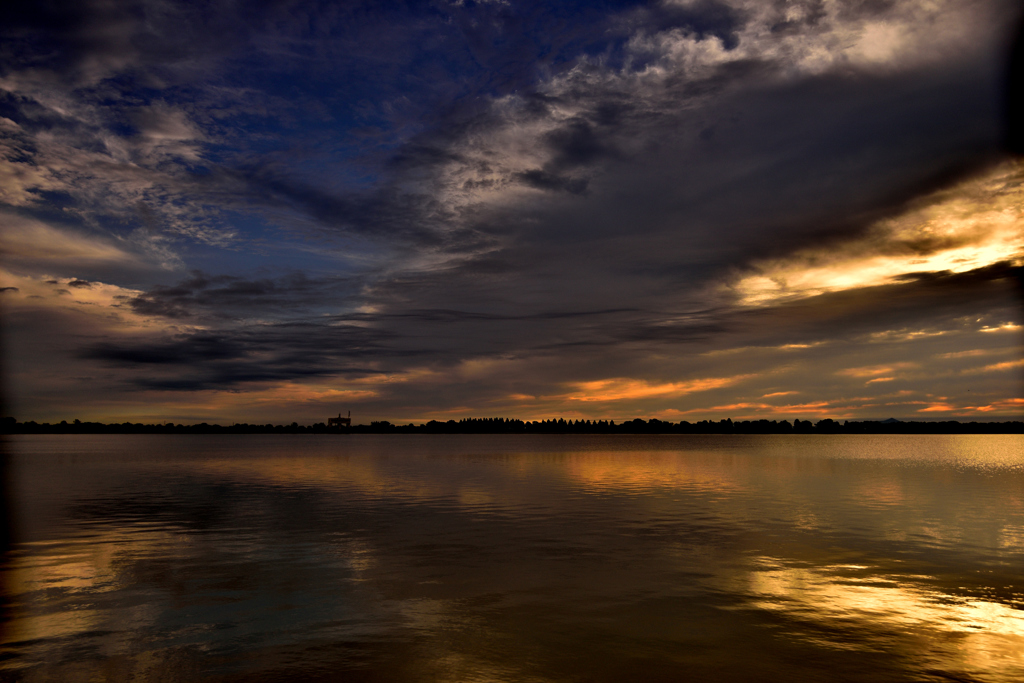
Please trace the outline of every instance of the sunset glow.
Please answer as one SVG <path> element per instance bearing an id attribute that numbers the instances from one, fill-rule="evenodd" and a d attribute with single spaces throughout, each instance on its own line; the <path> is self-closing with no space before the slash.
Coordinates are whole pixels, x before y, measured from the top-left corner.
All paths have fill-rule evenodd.
<path id="1" fill-rule="evenodd" d="M 160 7 L 148 0 L 96 5 L 89 0 L 58 30 L 45 23 L 54 9 L 25 10 L 0 28 L 10 49 L 0 81 L 8 106 L 0 116 L 0 286 L 6 410 L 21 421 L 319 422 L 350 409 L 357 423 L 493 416 L 527 419 L 693 419 L 735 417 L 865 419 L 947 417 L 1020 418 L 1024 335 L 1019 284 L 1024 261 L 1024 162 L 1008 141 L 1006 58 L 1020 10 L 1001 0 L 804 5 L 728 0 L 700 3 L 666 0 L 533 7 L 530 3 L 480 2 L 337 10 L 252 8 L 252 24 L 217 5 Z"/>
<path id="2" fill-rule="evenodd" d="M 192 682 L 350 680 L 408 683 L 748 682 L 1024 681 L 1024 4 L 1019 0 L 358 0 L 13 0 L 0 6 L 0 681 Z"/>
<path id="3" fill-rule="evenodd" d="M 1024 162 L 1006 163 L 981 179 L 974 179 L 920 200 L 923 206 L 898 217 L 875 223 L 864 238 L 824 250 L 799 252 L 792 257 L 756 266 L 760 273 L 743 277 L 734 286 L 742 305 L 760 306 L 833 292 L 895 283 L 906 277 L 929 273 L 962 273 L 1000 263 L 1024 266 Z"/>
<path id="4" fill-rule="evenodd" d="M 619 379 L 602 380 L 577 384 L 577 393 L 570 394 L 567 398 L 573 401 L 615 401 L 656 397 L 677 397 L 696 392 L 730 386 L 749 378 L 749 374 L 730 378 L 712 378 L 661 384 L 654 384 L 639 380 Z"/>

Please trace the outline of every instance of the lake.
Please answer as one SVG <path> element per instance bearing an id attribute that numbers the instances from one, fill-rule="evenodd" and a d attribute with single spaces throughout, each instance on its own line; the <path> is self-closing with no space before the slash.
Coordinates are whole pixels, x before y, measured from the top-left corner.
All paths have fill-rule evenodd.
<path id="1" fill-rule="evenodd" d="M 6 436 L 5 504 L 13 543 L 2 564 L 3 628 L 0 638 L 0 681 L 934 681 L 1024 681 L 1024 435 L 476 436 L 312 435 Z"/>

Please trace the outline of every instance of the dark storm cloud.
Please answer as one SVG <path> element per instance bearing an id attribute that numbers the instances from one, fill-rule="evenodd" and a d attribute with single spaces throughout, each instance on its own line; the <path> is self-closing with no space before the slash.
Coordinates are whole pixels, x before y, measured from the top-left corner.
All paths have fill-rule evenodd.
<path id="1" fill-rule="evenodd" d="M 488 355 L 513 353 L 522 358 L 543 358 L 573 352 L 576 362 L 605 358 L 607 362 L 633 344 L 653 354 L 674 349 L 701 348 L 728 338 L 734 344 L 785 345 L 861 335 L 1007 311 L 1007 297 L 1019 284 L 1023 270 L 1006 262 L 964 273 L 932 273 L 903 278 L 904 282 L 830 294 L 770 309 L 738 310 L 696 310 L 669 319 L 663 312 L 648 310 L 545 311 L 534 315 L 509 316 L 453 310 L 414 310 L 380 315 L 360 314 L 332 320 L 332 325 L 303 322 L 226 330 L 214 335 L 203 332 L 153 344 L 134 342 L 129 346 L 102 344 L 85 351 L 85 356 L 127 368 L 177 366 L 173 376 L 155 378 L 141 372 L 136 381 L 141 387 L 175 389 L 228 388 L 250 383 L 344 374 L 364 375 L 376 372 L 399 372 L 410 363 L 450 366 L 464 359 L 467 347 Z"/>
<path id="2" fill-rule="evenodd" d="M 407 356 L 412 352 L 387 348 L 390 333 L 351 326 L 341 326 L 310 322 L 294 322 L 221 330 L 216 333 L 202 332 L 180 335 L 170 339 L 96 344 L 81 351 L 80 357 L 131 370 L 128 382 L 140 388 L 178 390 L 227 389 L 253 383 L 342 375 L 366 376 L 379 372 L 369 365 L 369 361 Z"/>
<path id="3" fill-rule="evenodd" d="M 121 364 L 155 364 L 159 365 L 180 364 L 238 358 L 244 354 L 242 346 L 222 337 L 205 334 L 198 334 L 181 341 L 151 345 L 134 345 L 130 347 L 121 347 L 109 344 L 98 345 L 83 353 L 84 357 L 106 360 Z"/>
<path id="4" fill-rule="evenodd" d="M 609 154 L 605 144 L 589 123 L 584 120 L 577 119 L 568 122 L 564 125 L 546 135 L 545 140 L 554 153 L 551 162 L 552 167 L 559 170 L 566 170 L 590 164 Z"/>
<path id="5" fill-rule="evenodd" d="M 587 179 L 562 176 L 540 169 L 533 169 L 516 174 L 518 178 L 525 184 L 538 189 L 556 191 L 564 191 L 576 195 L 585 194 L 588 183 Z"/>
<path id="6" fill-rule="evenodd" d="M 127 303 L 136 313 L 174 318 L 210 315 L 259 315 L 263 312 L 276 311 L 283 315 L 305 312 L 313 308 L 333 305 L 351 291 L 353 284 L 348 278 L 311 278 L 302 273 L 296 273 L 285 277 L 254 280 L 225 275 L 210 275 L 197 271 L 191 277 L 172 286 L 157 286 L 144 293 L 127 299 Z"/>
<path id="7" fill-rule="evenodd" d="M 726 49 L 733 49 L 738 43 L 737 32 L 744 22 L 743 13 L 727 4 L 708 0 L 704 0 L 689 4 L 652 3 L 627 14 L 623 20 L 623 28 L 631 32 L 641 30 L 652 34 L 675 29 L 691 33 L 702 39 L 711 36 L 718 38 Z"/>
<path id="8" fill-rule="evenodd" d="M 1024 16 L 1018 22 L 1018 27 L 1009 51 L 1008 63 L 1005 75 L 1006 79 L 1004 97 L 1004 125 L 1006 132 L 1005 138 L 1007 147 L 1010 152 L 1017 154 L 1024 154 Z"/>
<path id="9" fill-rule="evenodd" d="M 23 155 L 21 161 L 29 160 L 36 147 L 32 143 L 31 134 L 56 128 L 67 128 L 84 129 L 82 123 L 52 110 L 27 96 L 0 90 L 0 115 L 13 121 L 19 125 L 22 130 L 21 134 L 13 135 L 24 147 Z"/>
<path id="10" fill-rule="evenodd" d="M 32 3 L 6 3 L 0 14 L 0 26 L 4 26 L 5 42 L 4 55 L 8 64 L 13 60 L 29 60 L 38 65 L 47 67 L 56 73 L 68 74 L 81 71 L 90 61 L 103 62 L 119 61 L 132 52 L 131 40 L 138 24 L 137 11 L 141 4 L 67 1 L 52 1 Z"/>
<path id="11" fill-rule="evenodd" d="M 45 3 L 4 9 L 0 17 L 0 138 L 12 172 L 0 177 L 0 197 L 23 222 L 14 245 L 25 277 L 59 276 L 70 321 L 111 292 L 110 315 L 147 328 L 82 334 L 78 360 L 104 364 L 118 380 L 143 389 L 199 390 L 365 373 L 455 372 L 469 363 L 528 359 L 549 384 L 652 372 L 653 363 L 722 344 L 780 345 L 813 339 L 842 340 L 873 330 L 965 315 L 972 307 L 1002 311 L 1019 272 L 1006 263 L 957 274 L 905 272 L 889 281 L 751 308 L 727 286 L 771 260 L 856 247 L 872 255 L 925 257 L 972 243 L 971 233 L 890 235 L 876 226 L 915 211 L 921 198 L 987 174 L 1002 161 L 1001 45 L 1020 8 L 1010 2 L 926 4 L 883 2 L 623 2 L 221 3 L 173 5 L 144 0 L 122 3 Z M 73 229 L 154 267 L 149 280 L 70 253 L 54 255 L 47 245 Z M 461 386 L 465 397 L 496 395 L 527 382 L 511 372 L 491 388 Z"/>
<path id="12" fill-rule="evenodd" d="M 142 200 L 153 216 L 185 224 L 207 223 L 209 217 L 184 206 L 214 203 L 231 208 L 253 206 L 268 186 L 278 198 L 328 226 L 391 237 L 395 231 L 416 241 L 433 234 L 416 226 L 433 211 L 424 197 L 405 192 L 333 193 L 293 177 L 285 179 L 245 171 L 253 155 L 248 147 L 257 139 L 256 155 L 296 149 L 295 127 L 301 120 L 314 141 L 336 131 L 380 130 L 430 124 L 433 108 L 466 110 L 466 103 L 499 87 L 489 82 L 497 70 L 513 85 L 533 79 L 539 51 L 552 51 L 552 44 L 529 38 L 548 21 L 565 21 L 567 14 L 530 11 L 518 19 L 499 5 L 461 7 L 442 3 L 314 5 L 307 3 L 223 3 L 166 7 L 158 3 L 54 2 L 7 7 L 0 19 L 7 75 L 17 91 L 4 92 L 4 114 L 28 133 L 60 128 L 65 147 L 51 151 L 76 166 L 124 160 L 103 158 L 112 143 L 150 156 L 148 165 L 117 168 L 118 183 L 107 189 L 132 204 Z M 183 175 L 152 155 L 152 141 L 181 137 L 147 106 L 160 101 L 168 112 L 185 115 L 206 132 L 195 137 L 217 145 L 198 170 L 241 167 L 255 196 L 230 196 L 238 188 L 209 183 L 218 175 Z M 91 195 L 86 187 L 69 187 L 71 205 L 114 214 L 120 221 L 138 219 Z M 39 168 L 54 162 L 27 141 L 8 158 Z M 47 93 L 66 84 L 78 86 L 75 107 L 53 107 Z M 424 154 L 424 149 L 393 153 L 395 130 L 377 141 L 392 148 L 385 156 Z M 165 144 L 157 152 L 192 153 L 197 149 Z M 200 236 L 212 233 L 182 225 L 177 232 Z M 556 50 L 547 61 L 568 60 Z M 593 8 L 591 21 L 601 21 L 599 8 Z M 160 189 L 151 188 L 155 170 Z"/>
<path id="13" fill-rule="evenodd" d="M 510 122 L 504 115 L 479 116 L 470 130 L 479 138 L 508 126 L 551 119 L 555 126 L 535 138 L 546 154 L 543 165 L 517 169 L 501 165 L 502 149 L 479 149 L 487 159 L 478 169 L 457 136 L 447 138 L 444 124 L 437 127 L 429 163 L 466 168 L 462 189 L 484 189 L 516 184 L 588 198 L 571 204 L 533 205 L 485 216 L 477 225 L 481 232 L 518 233 L 528 240 L 573 243 L 628 229 L 632 237 L 648 239 L 673 226 L 675 235 L 668 249 L 648 243 L 646 250 L 671 263 L 659 264 L 638 254 L 635 268 L 690 274 L 687 285 L 705 278 L 717 264 L 723 268 L 767 251 L 782 252 L 812 241 L 850 237 L 881 218 L 901 211 L 908 200 L 990 164 L 998 147 L 996 73 L 978 55 L 952 65 L 946 62 L 874 74 L 843 71 L 771 84 L 785 65 L 764 59 L 740 59 L 687 78 L 625 93 L 620 79 L 598 75 L 569 81 L 560 90 L 522 96 L 522 107 Z M 887 11 L 885 5 L 848 7 L 849 16 L 870 16 Z M 575 109 L 575 117 L 555 123 L 550 106 Z M 703 265 L 697 270 L 687 263 L 685 251 L 701 250 Z"/>
<path id="14" fill-rule="evenodd" d="M 892 284 L 826 294 L 769 308 L 738 310 L 728 306 L 671 310 L 635 308 L 585 312 L 577 316 L 562 312 L 530 316 L 502 316 L 455 312 L 407 312 L 401 315 L 367 317 L 383 329 L 401 330 L 408 321 L 421 336 L 433 332 L 432 324 L 443 324 L 450 334 L 456 328 L 464 346 L 483 349 L 502 322 L 514 320 L 517 324 L 504 332 L 505 344 L 488 349 L 495 353 L 543 354 L 560 349 L 589 347 L 600 353 L 632 344 L 654 353 L 731 339 L 775 345 L 848 337 L 889 329 L 928 324 L 930 319 L 947 319 L 974 314 L 987 315 L 994 310 L 1008 312 L 1018 303 L 1012 297 L 1020 285 L 1024 270 L 1006 261 L 963 273 L 938 272 L 905 275 Z M 566 324 L 570 318 L 584 318 L 575 325 Z M 553 319 L 561 324 L 553 327 L 544 324 Z M 554 329 L 559 339 L 552 342 Z"/>
<path id="15" fill-rule="evenodd" d="M 631 235 L 654 237 L 671 228 L 674 235 L 655 248 L 648 242 L 636 261 L 638 267 L 661 269 L 656 260 L 687 264 L 687 252 L 699 248 L 704 266 L 734 264 L 767 252 L 784 252 L 816 240 L 846 239 L 881 218 L 902 211 L 913 198 L 983 168 L 992 159 L 999 132 L 994 124 L 991 85 L 967 70 L 961 73 L 927 72 L 883 79 L 851 81 L 817 78 L 786 89 L 739 94 L 700 109 L 698 116 L 679 115 L 676 130 L 661 125 L 633 128 L 634 135 L 659 136 L 659 149 L 628 161 L 591 180 L 589 205 L 577 205 L 559 231 L 544 231 L 542 239 L 578 240 L 587 233 L 610 234 L 628 222 Z M 700 135 L 712 120 L 717 134 L 706 140 Z"/>
<path id="16" fill-rule="evenodd" d="M 381 239 L 400 239 L 465 251 L 474 234 L 458 227 L 428 191 L 399 190 L 387 181 L 367 190 L 327 188 L 291 167 L 271 171 L 266 158 L 284 159 L 287 167 L 300 155 L 317 164 L 335 165 L 335 158 L 324 158 L 320 143 L 329 139 L 329 153 L 356 154 L 370 175 L 454 159 L 446 145 L 486 110 L 488 97 L 532 86 L 541 71 L 570 63 L 603 32 L 614 4 L 558 7 L 427 3 L 397 6 L 366 3 L 327 8 L 301 3 L 164 7 L 155 3 L 57 3 L 33 9 L 9 10 L 1 26 L 10 49 L 7 62 L 19 92 L 6 92 L 6 115 L 27 133 L 59 129 L 61 146 L 33 150 L 30 138 L 8 157 L 43 171 L 65 159 L 79 182 L 68 183 L 60 200 L 88 221 L 103 220 L 118 232 L 133 224 L 186 238 L 222 244 L 232 233 L 217 209 L 252 211 L 276 220 L 284 209 L 315 225 Z M 77 86 L 75 107 L 55 107 L 46 101 L 51 77 Z M 45 182 L 39 182 L 22 201 L 57 200 Z M 103 183 L 90 169 L 115 164 L 113 183 Z M 419 128 L 437 145 L 401 140 Z M 565 140 L 567 164 L 581 149 L 580 140 Z M 561 188 L 579 193 L 586 180 L 563 180 Z M 108 154 L 119 147 L 130 154 L 132 166 Z M 330 135 L 349 134 L 341 150 Z"/>
<path id="17" fill-rule="evenodd" d="M 611 6 L 585 11 L 526 5 L 425 6 L 400 10 L 357 5 L 334 14 L 287 3 L 271 8 L 255 6 L 234 22 L 227 22 L 228 8 L 217 5 L 162 16 L 142 2 L 118 13 L 117 28 L 108 38 L 91 28 L 105 10 L 53 8 L 11 17 L 10 25 L 29 47 L 32 39 L 73 42 L 72 56 L 113 54 L 124 46 L 123 33 L 133 28 L 132 49 L 142 56 L 132 70 L 169 70 L 185 57 L 161 45 L 173 40 L 174 21 L 206 31 L 225 25 L 216 47 L 197 56 L 220 78 L 238 79 L 235 63 L 218 61 L 230 53 L 268 77 L 262 87 L 246 87 L 247 98 L 223 109 L 215 106 L 213 81 L 187 92 L 163 89 L 170 111 L 187 95 L 200 95 L 195 105 L 179 109 L 228 140 L 255 131 L 277 159 L 288 159 L 288 148 L 315 160 L 316 150 L 297 151 L 291 128 L 304 119 L 313 141 L 328 126 L 354 132 L 372 121 L 394 126 L 415 118 L 420 132 L 389 150 L 380 149 L 363 158 L 371 169 L 387 160 L 396 177 L 363 191 L 338 190 L 321 185 L 322 174 L 250 165 L 253 154 L 221 149 L 206 169 L 224 168 L 228 174 L 167 174 L 164 163 L 161 191 L 133 187 L 146 182 L 139 177 L 125 190 L 170 219 L 178 231 L 216 241 L 224 231 L 211 216 L 185 207 L 216 203 L 227 208 L 296 212 L 313 224 L 369 236 L 466 252 L 466 242 L 486 241 L 486 226 L 467 226 L 426 186 L 409 191 L 410 174 L 463 159 L 459 148 L 467 134 L 483 134 L 504 122 L 488 109 L 489 98 L 515 91 L 531 102 L 577 107 L 581 113 L 543 133 L 537 141 L 549 151 L 545 165 L 506 172 L 504 181 L 581 196 L 592 187 L 598 167 L 621 153 L 619 140 L 661 140 L 684 156 L 694 151 L 678 146 L 680 129 L 718 132 L 717 142 L 735 135 L 725 112 L 705 111 L 705 121 L 692 120 L 684 110 L 713 90 L 750 81 L 752 64 L 766 65 L 764 58 L 730 61 L 707 73 L 685 75 L 658 94 L 630 92 L 613 83 L 545 94 L 537 91 L 537 77 L 546 66 L 569 65 L 590 45 L 614 46 L 618 36 L 684 34 L 700 39 L 718 36 L 728 47 L 745 24 L 744 12 L 721 3 L 705 2 L 685 6 L 654 3 L 616 15 Z M 120 112 L 104 126 L 72 117 L 66 126 L 90 128 L 79 144 L 101 147 L 120 133 L 152 153 L 139 139 L 166 129 L 167 118 L 155 121 L 149 98 L 137 84 L 108 81 L 97 95 L 107 112 Z M 283 103 L 285 73 L 292 73 L 305 96 L 240 128 L 247 107 Z M 388 23 L 387 41 L 401 47 L 393 52 L 381 50 L 358 30 Z M 854 122 L 842 128 L 851 148 L 861 149 L 875 131 Z M 794 101 L 792 111 L 813 112 L 813 93 L 798 104 L 801 93 L 770 91 L 767 99 Z M 886 5 L 850 3 L 843 12 L 850 17 L 886 11 Z M 978 114 L 967 111 L 949 129 L 969 133 Z M 435 41 L 413 51 L 409 44 L 433 28 L 442 31 Z M 324 65 L 340 53 L 342 43 L 353 52 L 331 75 Z M 281 62 L 249 61 L 272 48 L 283 50 Z M 186 154 L 195 147 L 178 143 L 157 148 L 162 153 Z M 350 108 L 361 101 L 377 113 L 362 119 Z M 394 81 L 394 68 L 412 68 L 407 83 Z M 948 131 L 919 131 L 909 137 L 934 139 Z M 915 117 L 915 124 L 949 120 L 949 116 Z M 738 109 L 762 107 L 763 101 L 735 101 Z M 159 21 L 172 22 L 158 30 L 159 40 L 148 39 Z M 957 102 L 985 102 L 985 97 L 958 96 Z M 467 179 L 463 186 L 479 186 L 496 180 Z M 345 72 L 362 86 L 340 85 Z M 667 177 L 682 170 L 673 164 L 658 174 Z M 239 178 L 242 183 L 217 184 L 217 177 Z M 505 73 L 509 84 L 496 84 L 494 73 Z M 822 159 L 841 150 L 823 149 L 816 155 Z M 762 129 L 773 122 L 759 121 L 747 130 Z M 793 119 L 786 128 L 798 130 L 802 121 Z M 894 93 L 901 84 L 880 86 Z M 907 137 L 893 130 L 894 142 Z M 732 146 L 745 149 L 747 139 Z M 893 159 L 878 159 L 880 168 Z M 319 29 L 309 29 L 314 16 Z"/>
<path id="18" fill-rule="evenodd" d="M 382 240 L 402 240 L 416 246 L 444 246 L 453 251 L 470 251 L 478 247 L 482 237 L 467 228 L 459 229 L 449 208 L 424 193 L 404 192 L 390 186 L 366 193 L 336 194 L 265 169 L 236 171 L 235 175 L 243 179 L 251 188 L 249 195 L 252 202 L 274 207 L 288 208 L 311 219 L 315 224 L 328 229 L 343 231 Z"/>
<path id="19" fill-rule="evenodd" d="M 614 156 L 614 152 L 589 122 L 581 117 L 567 122 L 544 136 L 544 142 L 552 156 L 543 169 L 532 169 L 516 173 L 515 178 L 527 185 L 537 189 L 555 191 L 563 191 L 573 195 L 582 195 L 586 193 L 589 182 L 587 177 L 574 177 L 568 174 L 577 169 L 595 164 L 605 158 Z"/>

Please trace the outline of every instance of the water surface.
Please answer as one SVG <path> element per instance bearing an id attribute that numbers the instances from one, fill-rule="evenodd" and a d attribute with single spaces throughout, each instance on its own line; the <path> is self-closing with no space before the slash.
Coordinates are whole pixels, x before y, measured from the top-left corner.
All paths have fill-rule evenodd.
<path id="1" fill-rule="evenodd" d="M 5 623 L 0 638 L 0 681 L 303 681 L 1021 681 L 1024 675 L 1024 437 L 1017 435 L 524 436 L 99 435 L 8 437 L 7 501 L 15 543 L 2 565 Z"/>

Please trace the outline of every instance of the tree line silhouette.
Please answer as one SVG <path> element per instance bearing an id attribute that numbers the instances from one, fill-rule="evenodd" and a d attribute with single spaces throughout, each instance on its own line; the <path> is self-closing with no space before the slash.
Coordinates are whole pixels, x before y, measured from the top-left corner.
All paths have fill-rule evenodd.
<path id="1" fill-rule="evenodd" d="M 203 423 L 186 425 L 182 424 L 104 423 L 79 421 L 54 423 L 21 422 L 10 417 L 0 419 L 0 434 L 106 434 L 115 433 L 138 434 L 267 434 L 271 433 L 354 434 L 971 434 L 1024 433 L 1024 421 L 992 422 L 973 422 L 945 421 L 913 422 L 892 420 L 878 421 L 837 421 L 827 418 L 816 422 L 804 420 L 770 420 L 736 421 L 732 419 L 671 422 L 654 418 L 647 420 L 638 418 L 617 423 L 613 420 L 566 420 L 562 418 L 537 421 L 527 421 L 505 418 L 472 418 L 401 425 L 380 421 L 340 428 L 328 426 L 323 422 L 310 425 L 288 424 L 256 424 L 240 423 L 225 425 Z"/>

